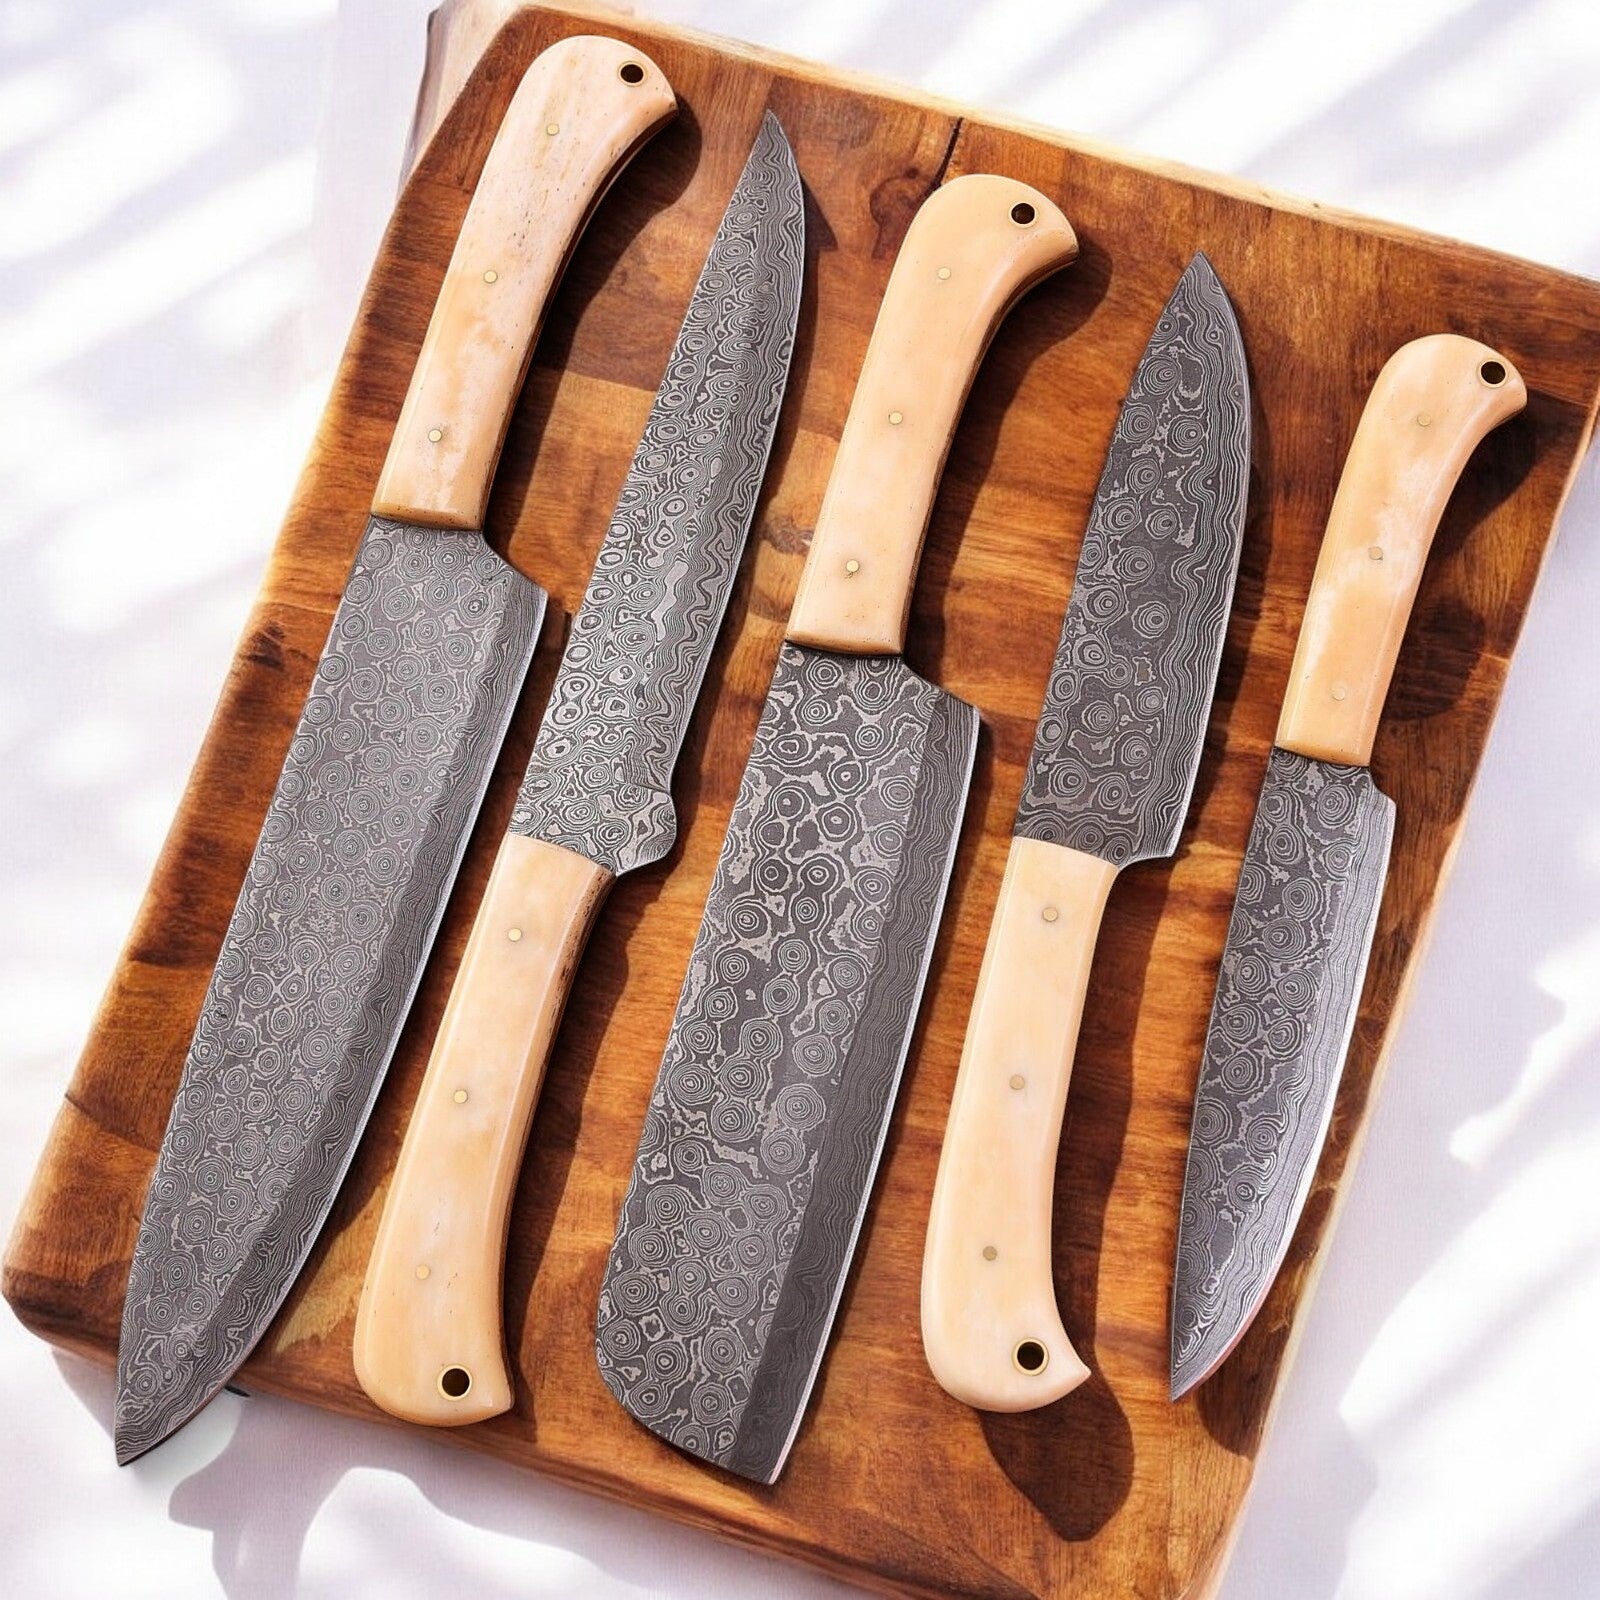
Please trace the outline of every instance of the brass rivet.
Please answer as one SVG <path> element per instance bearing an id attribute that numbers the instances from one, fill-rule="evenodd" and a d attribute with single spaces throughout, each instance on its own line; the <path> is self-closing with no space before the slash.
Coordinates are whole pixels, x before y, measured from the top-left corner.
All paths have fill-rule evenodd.
<path id="1" fill-rule="evenodd" d="M 522 930 L 518 927 L 513 927 L 508 932 L 508 939 L 512 942 L 519 942 L 523 935 Z"/>
<path id="2" fill-rule="evenodd" d="M 937 271 L 937 278 L 942 281 L 950 280 L 952 270 L 948 267 L 940 267 Z"/>
<path id="3" fill-rule="evenodd" d="M 483 281 L 488 284 L 494 284 L 498 278 L 497 272 L 492 269 L 484 271 L 483 277 Z"/>
<path id="4" fill-rule="evenodd" d="M 1049 1352 L 1042 1342 L 1034 1339 L 1024 1339 L 1014 1348 L 1012 1360 L 1017 1370 L 1029 1376 L 1034 1376 L 1043 1371 L 1048 1364 Z"/>
<path id="5" fill-rule="evenodd" d="M 453 1095 L 453 1100 L 457 1105 L 466 1103 L 468 1099 L 468 1092 L 464 1089 L 457 1089 Z"/>
<path id="6" fill-rule="evenodd" d="M 1430 426 L 1432 419 L 1429 413 L 1423 412 L 1418 414 L 1417 419 L 1417 424 L 1422 427 Z"/>
<path id="7" fill-rule="evenodd" d="M 553 137 L 559 133 L 559 125 L 553 122 L 546 125 L 545 131 L 547 135 Z"/>
<path id="8" fill-rule="evenodd" d="M 1009 1083 L 1012 1090 L 1019 1091 L 1025 1087 L 1025 1078 L 1020 1074 L 1013 1074 L 1010 1078 Z"/>
<path id="9" fill-rule="evenodd" d="M 845 563 L 845 571 L 847 575 L 853 576 L 859 573 L 861 564 L 859 560 L 851 559 Z"/>
<path id="10" fill-rule="evenodd" d="M 982 1254 L 984 1259 L 988 1261 L 992 1261 L 996 1259 L 998 1253 L 996 1248 L 991 1245 L 986 1245 L 983 1249 Z"/>
<path id="11" fill-rule="evenodd" d="M 1046 906 L 1042 912 L 1042 918 L 1047 923 L 1053 924 L 1058 920 L 1059 912 L 1057 908 L 1053 906 Z"/>
<path id="12" fill-rule="evenodd" d="M 900 425 L 903 421 L 903 413 L 898 410 L 893 410 L 888 415 L 888 420 L 891 425 Z"/>
<path id="13" fill-rule="evenodd" d="M 430 442 L 436 443 L 441 441 L 443 436 L 443 431 L 439 428 L 430 429 L 427 436 Z"/>
<path id="14" fill-rule="evenodd" d="M 1337 683 L 1332 690 L 1332 698 L 1336 701 L 1342 701 L 1346 699 L 1348 692 L 1347 686 L 1342 683 Z"/>
<path id="15" fill-rule="evenodd" d="M 418 1280 L 425 1280 L 430 1276 L 431 1268 L 425 1264 L 416 1266 L 415 1275 Z"/>
<path id="16" fill-rule="evenodd" d="M 1382 561 L 1384 558 L 1384 553 L 1382 547 L 1378 545 L 1369 546 L 1369 558 L 1375 561 Z"/>

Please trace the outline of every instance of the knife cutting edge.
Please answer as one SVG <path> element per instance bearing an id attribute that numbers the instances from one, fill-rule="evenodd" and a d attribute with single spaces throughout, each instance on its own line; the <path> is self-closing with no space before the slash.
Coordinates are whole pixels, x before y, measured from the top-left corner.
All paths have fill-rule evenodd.
<path id="1" fill-rule="evenodd" d="M 1242 865 L 1199 1073 L 1180 1215 L 1171 1319 L 1171 1393 L 1177 1399 L 1216 1370 L 1248 1328 L 1276 1277 L 1311 1184 L 1344 1064 L 1380 905 L 1394 821 L 1394 804 L 1376 788 L 1368 768 L 1381 711 L 1434 532 L 1465 463 L 1484 436 L 1527 402 L 1524 382 L 1505 356 L 1458 335 L 1433 335 L 1403 345 L 1380 372 L 1357 429 L 1328 519 L 1290 673 L 1289 684 Z"/>
<path id="2" fill-rule="evenodd" d="M 601 1292 L 595 1351 L 604 1380 L 632 1416 L 681 1449 L 760 1482 L 780 1473 L 814 1383 L 870 1193 L 948 882 L 976 742 L 977 712 L 912 672 L 900 657 L 917 561 L 952 430 L 989 337 L 1018 294 L 1074 258 L 1077 242 L 1064 216 L 1039 192 L 1007 178 L 970 174 L 937 189 L 914 218 L 891 274 L 829 480 L 774 677 L 735 804 L 647 1116 Z"/>
<path id="3" fill-rule="evenodd" d="M 1195 257 L 1162 310 L 1123 404 L 1091 510 L 1034 743 L 954 1089 L 928 1224 L 922 1279 L 922 1332 L 929 1367 L 949 1394 L 981 1410 L 1018 1411 L 1043 1406 L 1073 1390 L 1088 1374 L 1061 1324 L 1053 1283 L 1051 1253 L 1053 1190 L 1064 1107 L 1101 913 L 1122 868 L 1176 851 L 1200 760 L 1239 562 L 1249 468 L 1250 408 L 1244 351 L 1231 304 L 1205 256 Z"/>
<path id="4" fill-rule="evenodd" d="M 206 1404 L 250 1354 L 293 1283 L 332 1204 L 395 1046 L 533 650 L 546 596 L 491 551 L 481 533 L 490 482 L 548 297 L 593 206 L 625 161 L 677 108 L 667 80 L 643 52 L 614 39 L 576 35 L 549 48 L 526 71 L 495 137 L 445 275 L 357 552 L 210 981 L 146 1198 L 122 1316 L 115 1429 L 117 1459 L 126 1463 L 160 1442 Z"/>
<path id="5" fill-rule="evenodd" d="M 512 1196 L 549 1051 L 574 971 L 598 908 L 616 877 L 665 856 L 676 836 L 670 777 L 736 575 L 763 479 L 792 355 L 804 267 L 802 190 L 793 155 L 777 118 L 768 112 L 715 237 L 567 644 L 518 800 L 475 921 L 390 1185 L 360 1301 L 354 1347 L 356 1373 L 367 1394 L 387 1411 L 415 1422 L 452 1425 L 496 1416 L 513 1403 L 501 1312 L 503 1267 Z"/>

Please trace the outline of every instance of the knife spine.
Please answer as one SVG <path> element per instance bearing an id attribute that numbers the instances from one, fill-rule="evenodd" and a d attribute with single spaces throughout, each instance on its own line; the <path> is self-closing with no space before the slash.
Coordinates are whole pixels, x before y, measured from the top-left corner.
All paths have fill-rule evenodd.
<path id="1" fill-rule="evenodd" d="M 478 180 L 433 310 L 377 487 L 373 509 L 379 514 L 418 523 L 468 529 L 482 528 L 493 474 L 549 301 L 589 217 L 636 150 L 676 113 L 676 98 L 659 68 L 642 51 L 617 39 L 576 35 L 552 45 L 529 66 L 510 101 Z"/>
<path id="2" fill-rule="evenodd" d="M 914 217 L 895 261 L 857 382 L 787 625 L 789 641 L 848 654 L 901 654 L 922 541 L 954 429 L 987 344 L 1011 305 L 1028 287 L 1076 258 L 1077 237 L 1059 209 L 1036 190 L 1011 178 L 969 173 L 932 192 Z"/>

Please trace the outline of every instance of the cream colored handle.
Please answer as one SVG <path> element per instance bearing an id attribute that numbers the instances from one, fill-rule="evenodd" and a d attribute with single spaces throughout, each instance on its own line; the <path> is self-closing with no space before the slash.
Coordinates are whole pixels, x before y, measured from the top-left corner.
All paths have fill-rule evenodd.
<path id="1" fill-rule="evenodd" d="M 1089 1375 L 1061 1324 L 1052 1278 L 1051 1225 L 1060 1131 L 1100 918 L 1118 869 L 1097 857 L 1054 844 L 1016 836 L 1011 847 L 971 1012 L 935 1185 L 923 1263 L 921 1315 L 925 1353 L 936 1379 L 955 1398 L 984 1411 L 1021 1411 L 1043 1406 L 1072 1391 Z"/>
<path id="2" fill-rule="evenodd" d="M 1446 503 L 1471 453 L 1488 432 L 1526 405 L 1525 383 L 1506 358 L 1485 345 L 1459 335 L 1433 335 L 1406 344 L 1391 357 L 1379 375 L 1356 430 L 1333 504 L 1303 618 L 1276 737 L 1279 747 L 1329 762 L 1366 765 L 1426 558 Z"/>
<path id="3" fill-rule="evenodd" d="M 578 854 L 538 840 L 508 833 L 502 842 L 451 993 L 393 1175 L 359 1302 L 354 1343 L 354 1367 L 364 1391 L 385 1411 L 413 1422 L 454 1426 L 507 1411 L 514 1400 L 504 1347 L 502 1289 L 507 1227 L 513 1193 L 549 1052 L 576 965 L 612 875 Z"/>
<path id="4" fill-rule="evenodd" d="M 676 113 L 676 99 L 657 65 L 635 47 L 599 36 L 573 36 L 550 47 L 532 63 L 511 100 L 481 172 L 426 333 L 374 499 L 376 513 L 415 522 L 459 528 L 481 528 L 493 473 L 550 295 L 591 213 L 635 150 Z"/>
<path id="5" fill-rule="evenodd" d="M 891 273 L 836 455 L 786 631 L 791 641 L 854 654 L 901 652 L 915 574 L 936 487 L 960 411 L 986 346 L 1010 306 L 1027 288 L 1075 258 L 1078 242 L 1064 215 L 1039 192 L 1010 178 L 974 174 L 955 179 L 930 195 L 913 219 Z"/>

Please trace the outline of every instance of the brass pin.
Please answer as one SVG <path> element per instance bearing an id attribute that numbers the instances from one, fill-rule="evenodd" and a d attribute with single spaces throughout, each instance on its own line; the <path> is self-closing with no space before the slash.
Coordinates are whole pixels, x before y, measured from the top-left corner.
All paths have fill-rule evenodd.
<path id="1" fill-rule="evenodd" d="M 1014 1074 L 1010 1077 L 1009 1084 L 1011 1089 L 1015 1091 L 1019 1091 L 1025 1087 L 1025 1078 L 1020 1074 Z"/>
<path id="2" fill-rule="evenodd" d="M 516 942 L 520 941 L 523 935 L 520 927 L 513 927 L 508 932 L 507 938 L 512 942 Z"/>
<path id="3" fill-rule="evenodd" d="M 1346 685 L 1342 683 L 1336 683 L 1331 692 L 1333 700 L 1341 702 L 1347 698 L 1348 690 Z"/>
<path id="4" fill-rule="evenodd" d="M 419 1281 L 428 1279 L 432 1270 L 425 1264 L 416 1266 L 415 1275 Z"/>
<path id="5" fill-rule="evenodd" d="M 1370 559 L 1374 561 L 1382 561 L 1384 558 L 1384 552 L 1381 546 L 1377 545 L 1373 545 L 1369 547 L 1368 555 Z"/>
<path id="6" fill-rule="evenodd" d="M 1418 413 L 1416 421 L 1419 426 L 1424 427 L 1430 426 L 1432 419 L 1430 414 L 1426 412 Z"/>
<path id="7" fill-rule="evenodd" d="M 845 571 L 848 576 L 854 576 L 859 573 L 861 565 L 860 561 L 855 559 L 850 559 L 845 564 Z"/>
<path id="8" fill-rule="evenodd" d="M 939 280 L 944 281 L 949 280 L 951 276 L 951 269 L 946 266 L 938 268 L 936 276 Z"/>
<path id="9" fill-rule="evenodd" d="M 452 1098 L 455 1104 L 463 1104 L 467 1102 L 468 1098 L 468 1092 L 464 1089 L 457 1089 L 454 1093 Z"/>
<path id="10" fill-rule="evenodd" d="M 437 428 L 430 429 L 427 436 L 430 442 L 437 443 L 441 441 L 443 436 L 443 429 Z"/>
<path id="11" fill-rule="evenodd" d="M 483 277 L 483 281 L 488 284 L 493 284 L 497 282 L 498 276 L 497 271 L 490 269 L 484 272 Z"/>
<path id="12" fill-rule="evenodd" d="M 903 421 L 903 413 L 898 410 L 891 410 L 888 415 L 888 420 L 891 425 L 900 425 Z"/>
<path id="13" fill-rule="evenodd" d="M 1059 912 L 1057 908 L 1052 905 L 1044 908 L 1042 912 L 1042 918 L 1046 923 L 1053 924 L 1058 920 Z"/>
<path id="14" fill-rule="evenodd" d="M 553 122 L 546 125 L 545 131 L 547 135 L 553 137 L 559 133 L 559 125 Z"/>
<path id="15" fill-rule="evenodd" d="M 982 1254 L 984 1259 L 988 1261 L 996 1260 L 998 1252 L 993 1245 L 988 1245 L 983 1248 Z"/>

